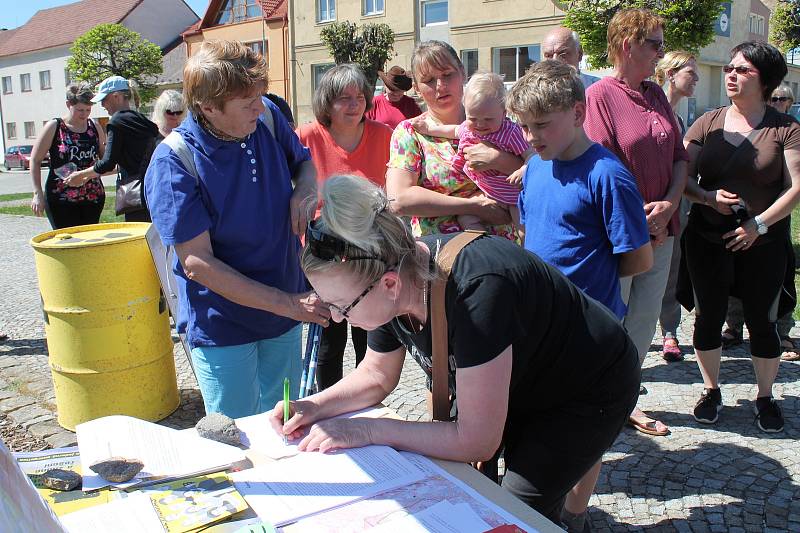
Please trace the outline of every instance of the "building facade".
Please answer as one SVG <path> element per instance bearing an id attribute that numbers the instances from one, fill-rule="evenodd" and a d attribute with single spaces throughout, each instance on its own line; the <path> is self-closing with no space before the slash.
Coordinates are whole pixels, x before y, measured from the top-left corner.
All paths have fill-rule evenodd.
<path id="1" fill-rule="evenodd" d="M 270 9 L 268 5 L 277 3 L 257 0 L 211 0 L 201 20 L 183 34 L 188 50 L 189 56 L 193 55 L 206 40 L 224 39 L 241 41 L 257 52 L 265 56 L 268 64 L 269 86 L 267 90 L 289 100 L 288 44 L 289 40 L 289 22 L 287 16 L 288 0 L 283 2 L 275 9 Z"/>
<path id="2" fill-rule="evenodd" d="M 181 0 L 118 0 L 110 3 L 104 0 L 84 0 L 72 4 L 38 11 L 26 24 L 14 30 L 9 37 L 0 37 L 0 122 L 2 126 L 3 151 L 7 146 L 32 145 L 46 122 L 65 113 L 65 91 L 71 80 L 66 67 L 73 41 L 95 26 L 106 23 L 118 23 L 140 34 L 163 49 L 175 41 L 182 31 L 197 20 L 195 13 Z M 103 108 L 97 104 L 92 111 L 92 116 L 100 120 L 108 118 Z"/>

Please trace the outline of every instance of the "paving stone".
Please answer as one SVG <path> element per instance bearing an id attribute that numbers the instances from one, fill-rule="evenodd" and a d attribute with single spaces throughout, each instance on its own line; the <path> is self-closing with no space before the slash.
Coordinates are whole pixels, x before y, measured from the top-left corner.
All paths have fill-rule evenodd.
<path id="1" fill-rule="evenodd" d="M 68 447 L 77 445 L 77 442 L 75 434 L 62 429 L 60 432 L 47 437 L 44 440 L 54 448 Z"/>
<path id="2" fill-rule="evenodd" d="M 42 438 L 48 437 L 57 433 L 64 431 L 55 421 L 42 421 L 34 424 L 27 428 L 28 432 L 37 437 Z"/>
<path id="3" fill-rule="evenodd" d="M 0 401 L 0 410 L 9 413 L 14 411 L 23 407 L 32 405 L 36 403 L 34 399 L 26 396 L 16 396 Z"/>
<path id="4" fill-rule="evenodd" d="M 30 404 L 10 412 L 8 417 L 17 425 L 26 428 L 28 424 L 29 426 L 31 421 L 44 416 L 53 419 L 53 414 L 49 411 L 41 408 L 34 404 Z"/>

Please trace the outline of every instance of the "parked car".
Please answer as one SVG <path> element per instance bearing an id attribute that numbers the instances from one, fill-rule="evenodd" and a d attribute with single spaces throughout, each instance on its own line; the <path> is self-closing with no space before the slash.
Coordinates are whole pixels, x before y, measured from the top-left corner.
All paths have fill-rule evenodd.
<path id="1" fill-rule="evenodd" d="M 26 170 L 30 168 L 30 160 L 33 147 L 32 145 L 21 145 L 7 148 L 5 153 L 4 164 L 6 170 L 10 170 L 12 168 L 18 168 Z M 46 154 L 42 164 L 45 166 L 49 166 L 49 154 Z"/>

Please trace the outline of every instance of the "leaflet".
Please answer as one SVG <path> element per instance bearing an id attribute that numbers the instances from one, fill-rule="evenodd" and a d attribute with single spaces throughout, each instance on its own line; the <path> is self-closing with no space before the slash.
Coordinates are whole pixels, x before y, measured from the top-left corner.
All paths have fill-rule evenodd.
<path id="1" fill-rule="evenodd" d="M 420 512 L 392 520 L 368 531 L 376 533 L 392 533 L 400 531 L 404 533 L 484 533 L 492 527 L 481 519 L 469 504 L 463 503 L 454 505 L 447 501 L 442 501 Z"/>
<path id="2" fill-rule="evenodd" d="M 315 452 L 306 452 L 268 465 L 229 474 L 235 485 L 256 514 L 278 527 L 317 513 L 377 495 L 383 492 L 421 480 L 425 474 L 390 447 L 382 446 L 369 446 L 326 454 Z"/>

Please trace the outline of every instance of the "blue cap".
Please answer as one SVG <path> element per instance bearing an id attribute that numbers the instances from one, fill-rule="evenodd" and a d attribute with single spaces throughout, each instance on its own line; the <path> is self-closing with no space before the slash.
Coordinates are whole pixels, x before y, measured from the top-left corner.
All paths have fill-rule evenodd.
<path id="1" fill-rule="evenodd" d="M 98 87 L 98 91 L 92 99 L 93 104 L 101 102 L 111 93 L 123 90 L 127 90 L 130 88 L 128 80 L 120 76 L 112 76 L 107 78 L 100 83 Z"/>

